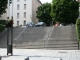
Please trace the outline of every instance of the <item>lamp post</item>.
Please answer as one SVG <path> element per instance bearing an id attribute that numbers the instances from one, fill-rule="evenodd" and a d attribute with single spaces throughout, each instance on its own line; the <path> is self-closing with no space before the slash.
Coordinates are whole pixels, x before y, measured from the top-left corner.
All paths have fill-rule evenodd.
<path id="1" fill-rule="evenodd" d="M 12 12 L 11 19 L 9 21 L 10 15 L 10 0 L 8 0 L 8 10 L 7 19 L 8 21 L 6 25 L 7 29 L 7 56 L 10 52 L 11 54 L 12 56 L 13 54 L 13 0 L 12 1 Z M 9 27 L 11 30 L 10 29 L 11 32 L 11 37 L 9 35 Z M 8 38 L 10 37 L 11 39 Z"/>
<path id="2" fill-rule="evenodd" d="M 12 22 L 11 31 L 11 44 L 12 48 L 11 51 L 12 49 L 11 55 L 13 55 L 13 0 L 12 1 L 12 14 L 11 18 Z"/>
<path id="3" fill-rule="evenodd" d="M 8 56 L 9 46 L 9 28 L 7 28 L 7 54 Z M 9 1 L 11 0 L 8 0 L 8 8 L 7 13 L 8 11 L 7 16 L 7 21 L 8 21 L 10 14 L 10 2 Z"/>

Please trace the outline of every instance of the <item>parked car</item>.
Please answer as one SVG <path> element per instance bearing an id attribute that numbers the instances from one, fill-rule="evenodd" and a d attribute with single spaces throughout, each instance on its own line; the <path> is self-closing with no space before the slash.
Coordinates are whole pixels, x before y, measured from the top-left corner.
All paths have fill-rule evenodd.
<path id="1" fill-rule="evenodd" d="M 39 23 L 35 24 L 36 27 L 45 26 L 47 25 L 43 22 L 37 22 Z"/>
<path id="2" fill-rule="evenodd" d="M 75 24 L 71 23 L 61 23 L 60 26 L 75 26 Z"/>
<path id="3" fill-rule="evenodd" d="M 61 23 L 60 26 L 66 26 L 66 23 Z"/>
<path id="4" fill-rule="evenodd" d="M 26 26 L 29 27 L 34 27 L 35 25 L 33 22 L 29 22 L 29 24 L 28 22 Z"/>

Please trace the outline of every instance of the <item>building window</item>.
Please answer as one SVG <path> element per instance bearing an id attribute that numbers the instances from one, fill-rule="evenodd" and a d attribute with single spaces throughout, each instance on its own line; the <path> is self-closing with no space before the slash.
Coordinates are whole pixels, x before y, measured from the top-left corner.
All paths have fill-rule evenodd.
<path id="1" fill-rule="evenodd" d="M 19 21 L 17 21 L 17 26 L 19 26 Z"/>
<path id="2" fill-rule="evenodd" d="M 26 9 L 26 4 L 24 4 L 24 9 Z"/>
<path id="3" fill-rule="evenodd" d="M 26 12 L 24 12 L 24 18 L 26 18 Z"/>
<path id="4" fill-rule="evenodd" d="M 26 20 L 24 20 L 24 27 L 26 24 Z"/>
<path id="5" fill-rule="evenodd" d="M 20 9 L 20 5 L 18 4 L 17 6 L 17 10 L 19 10 Z"/>
<path id="6" fill-rule="evenodd" d="M 19 13 L 17 13 L 17 18 L 19 18 Z"/>
<path id="7" fill-rule="evenodd" d="M 17 2 L 20 2 L 20 0 L 17 0 Z"/>

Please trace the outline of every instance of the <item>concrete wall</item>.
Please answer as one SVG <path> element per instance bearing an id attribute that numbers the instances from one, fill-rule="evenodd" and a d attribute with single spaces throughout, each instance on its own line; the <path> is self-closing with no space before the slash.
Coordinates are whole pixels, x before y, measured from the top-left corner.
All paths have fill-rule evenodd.
<path id="1" fill-rule="evenodd" d="M 7 13 L 4 13 L 0 18 L 0 20 L 7 20 Z"/>
<path id="2" fill-rule="evenodd" d="M 35 24 L 36 22 L 37 24 L 38 20 L 36 17 L 36 11 L 38 7 L 42 5 L 40 1 L 38 0 L 32 0 L 32 20 Z"/>

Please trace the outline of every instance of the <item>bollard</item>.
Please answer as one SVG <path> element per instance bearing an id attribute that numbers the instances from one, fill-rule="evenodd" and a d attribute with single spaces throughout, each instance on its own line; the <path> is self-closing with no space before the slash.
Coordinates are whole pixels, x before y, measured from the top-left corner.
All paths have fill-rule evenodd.
<path id="1" fill-rule="evenodd" d="M 29 60 L 29 57 L 28 57 L 24 60 Z"/>
<path id="2" fill-rule="evenodd" d="M 0 56 L 0 60 L 2 59 L 2 56 Z"/>

